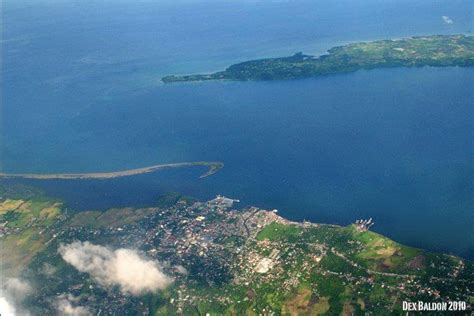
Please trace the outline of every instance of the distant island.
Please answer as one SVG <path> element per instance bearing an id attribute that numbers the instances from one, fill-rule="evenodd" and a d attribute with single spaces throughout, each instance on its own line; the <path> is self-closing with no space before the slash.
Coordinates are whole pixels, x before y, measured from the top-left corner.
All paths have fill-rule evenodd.
<path id="1" fill-rule="evenodd" d="M 178 76 L 174 75 L 161 78 L 164 83 L 215 80 L 236 80 L 240 81 L 261 80 L 279 80 L 305 78 L 333 74 L 353 72 L 362 69 L 367 69 L 397 67 L 417 67 L 428 66 L 439 67 L 456 66 L 463 67 L 474 66 L 474 36 L 458 35 L 434 35 L 432 36 L 420 36 L 397 40 L 381 40 L 370 42 L 360 42 L 332 48 L 328 51 L 328 54 L 317 57 L 306 55 L 300 52 L 288 57 L 260 59 L 242 62 L 232 65 L 223 71 L 209 74 L 199 74 Z"/>

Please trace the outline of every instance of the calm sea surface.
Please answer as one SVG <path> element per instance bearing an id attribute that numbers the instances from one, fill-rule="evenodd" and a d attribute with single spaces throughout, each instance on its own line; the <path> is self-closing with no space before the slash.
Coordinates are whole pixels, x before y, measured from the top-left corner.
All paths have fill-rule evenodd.
<path id="1" fill-rule="evenodd" d="M 6 1 L 4 5 L 2 52 L 1 167 L 3 172 L 84 172 L 118 170 L 171 162 L 216 160 L 225 162 L 225 168 L 211 178 L 199 179 L 203 169 L 170 170 L 157 173 L 104 181 L 7 181 L 31 184 L 44 188 L 50 195 L 60 197 L 77 210 L 129 205 L 150 205 L 163 192 L 177 191 L 204 199 L 220 194 L 241 199 L 243 204 L 277 209 L 289 219 L 347 224 L 359 218 L 373 217 L 375 230 L 406 244 L 474 258 L 473 143 L 474 125 L 474 69 L 447 68 L 385 69 L 302 80 L 270 82 L 215 82 L 162 85 L 159 80 L 162 75 L 216 71 L 236 62 L 254 58 L 289 55 L 297 51 L 318 55 L 333 46 L 355 41 L 403 37 L 413 35 L 470 33 L 473 27 L 473 6 L 470 0 L 428 1 L 241 1 L 230 2 L 164 1 L 157 3 L 146 1 L 83 2 L 84 1 Z M 446 25 L 441 16 L 448 16 L 454 23 Z"/>

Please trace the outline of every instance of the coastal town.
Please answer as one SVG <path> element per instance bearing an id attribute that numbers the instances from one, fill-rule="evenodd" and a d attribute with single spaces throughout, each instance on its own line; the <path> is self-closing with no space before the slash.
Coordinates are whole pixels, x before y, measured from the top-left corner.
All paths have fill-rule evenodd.
<path id="1" fill-rule="evenodd" d="M 74 213 L 63 210 L 53 221 L 45 226 L 44 209 L 21 226 L 16 212 L 24 213 L 32 202 L 4 200 L 1 208 L 0 227 L 1 239 L 6 240 L 41 225 L 38 236 L 46 236 L 43 248 L 24 269 L 34 282 L 48 285 L 29 299 L 37 311 L 48 312 L 51 308 L 51 298 L 70 294 L 96 314 L 111 315 L 127 310 L 138 312 L 142 315 L 163 314 L 205 314 L 234 312 L 267 315 L 312 313 L 375 314 L 383 310 L 402 311 L 404 301 L 417 301 L 442 302 L 451 301 L 468 302 L 464 308 L 468 311 L 474 283 L 473 263 L 452 256 L 433 254 L 400 245 L 371 231 L 373 220 L 356 220 L 354 224 L 346 227 L 305 222 L 291 222 L 278 215 L 276 210 L 266 210 L 250 207 L 239 210 L 234 206 L 239 201 L 218 195 L 214 200 L 203 202 L 181 198 L 172 205 L 138 209 L 114 209 L 103 212 L 86 212 Z M 143 257 L 160 263 L 162 270 L 174 281 L 166 289 L 153 295 L 131 296 L 116 287 L 108 287 L 94 281 L 89 274 L 76 271 L 71 265 L 65 264 L 58 251 L 59 247 L 79 241 L 105 246 L 111 249 L 125 248 L 138 250 Z M 62 209 L 58 203 L 43 206 L 51 211 L 52 207 Z M 52 273 L 44 273 L 45 267 L 51 267 Z"/>

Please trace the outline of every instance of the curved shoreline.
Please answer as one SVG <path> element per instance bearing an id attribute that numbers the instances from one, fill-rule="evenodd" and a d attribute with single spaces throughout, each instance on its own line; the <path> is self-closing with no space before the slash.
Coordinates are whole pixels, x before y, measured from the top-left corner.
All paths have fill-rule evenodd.
<path id="1" fill-rule="evenodd" d="M 225 165 L 221 162 L 215 162 L 199 161 L 197 162 L 189 162 L 165 164 L 154 165 L 152 166 L 134 169 L 110 172 L 82 173 L 69 173 L 47 174 L 32 174 L 28 173 L 22 174 L 16 174 L 0 173 L 0 178 L 12 178 L 35 179 L 43 180 L 64 179 L 107 179 L 130 176 L 154 172 L 165 169 L 179 168 L 199 166 L 206 166 L 209 168 L 207 172 L 201 175 L 199 178 L 204 178 L 212 175 L 218 172 Z"/>

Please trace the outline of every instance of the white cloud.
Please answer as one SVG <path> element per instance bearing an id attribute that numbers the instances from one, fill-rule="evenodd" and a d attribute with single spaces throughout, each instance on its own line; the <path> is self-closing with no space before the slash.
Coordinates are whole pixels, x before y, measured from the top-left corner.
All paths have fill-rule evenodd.
<path id="1" fill-rule="evenodd" d="M 442 16 L 442 21 L 443 19 L 444 23 L 449 24 L 453 24 L 454 22 L 450 17 L 446 16 Z"/>
<path id="2" fill-rule="evenodd" d="M 29 283 L 21 279 L 17 278 L 7 278 L 0 289 L 0 316 L 11 315 L 30 315 L 26 310 L 22 309 L 21 304 L 25 298 L 27 296 L 32 292 L 32 288 Z"/>
<path id="3" fill-rule="evenodd" d="M 63 259 L 81 272 L 89 273 L 97 282 L 106 287 L 113 285 L 119 285 L 123 293 L 129 293 L 133 295 L 139 295 L 145 292 L 153 292 L 165 288 L 172 283 L 173 279 L 162 272 L 161 267 L 157 262 L 145 259 L 138 254 L 135 250 L 121 248 L 121 249 L 114 250 L 87 242 L 75 242 L 68 245 L 60 245 L 59 252 Z"/>
<path id="4" fill-rule="evenodd" d="M 78 298 L 76 298 L 70 294 L 66 295 L 62 294 L 64 295 L 60 295 L 54 304 L 59 315 L 70 316 L 87 316 L 92 315 L 88 308 L 81 306 L 77 306 Z"/>
<path id="5" fill-rule="evenodd" d="M 48 263 L 44 263 L 40 272 L 41 273 L 47 276 L 51 276 L 56 272 L 56 268 L 50 264 Z"/>
<path id="6" fill-rule="evenodd" d="M 14 306 L 4 297 L 0 296 L 0 315 L 5 316 L 15 316 L 16 310 Z"/>
<path id="7" fill-rule="evenodd" d="M 18 278 L 10 278 L 5 281 L 4 289 L 9 295 L 18 299 L 23 300 L 26 296 L 32 292 L 32 289 L 30 285 L 25 281 Z"/>
<path id="8" fill-rule="evenodd" d="M 187 270 L 184 266 L 180 265 L 176 265 L 175 268 L 175 270 L 179 273 L 184 275 L 188 275 L 188 271 Z"/>

